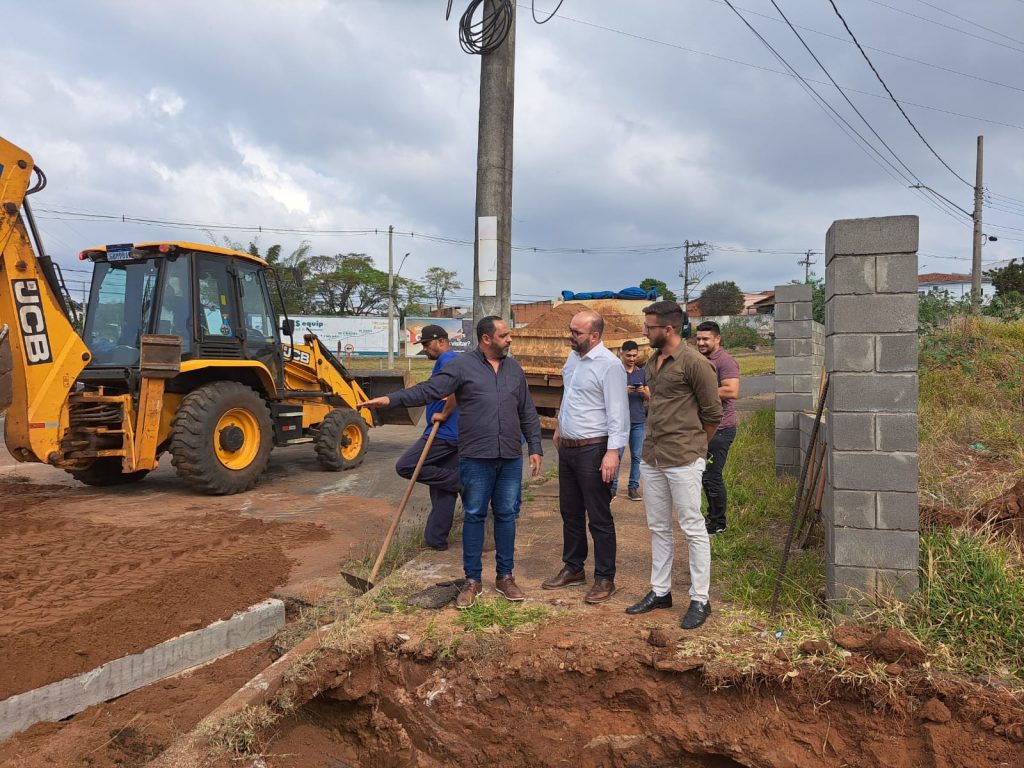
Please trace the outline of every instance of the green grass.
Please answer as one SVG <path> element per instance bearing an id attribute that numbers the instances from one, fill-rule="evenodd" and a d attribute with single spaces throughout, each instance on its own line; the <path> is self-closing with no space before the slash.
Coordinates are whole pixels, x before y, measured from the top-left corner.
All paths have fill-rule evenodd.
<path id="1" fill-rule="evenodd" d="M 484 601 L 479 600 L 471 607 L 460 612 L 456 622 L 470 631 L 481 632 L 494 625 L 503 630 L 510 630 L 524 625 L 536 623 L 550 616 L 550 610 L 542 606 L 527 606 L 520 603 L 515 603 L 502 599 Z"/>
<path id="2" fill-rule="evenodd" d="M 750 355 L 748 356 L 737 356 L 736 359 L 740 369 L 740 376 L 749 376 L 760 375 L 774 372 L 774 367 L 775 359 L 773 355 Z"/>
<path id="3" fill-rule="evenodd" d="M 775 474 L 774 441 L 774 417 L 770 410 L 758 410 L 740 424 L 725 469 L 725 479 L 729 494 L 729 525 L 727 531 L 711 538 L 715 578 L 725 586 L 725 598 L 751 609 L 768 610 L 780 557 L 792 510 L 796 483 L 795 478 L 777 478 Z M 821 552 L 809 547 L 805 552 L 790 555 L 780 597 L 780 606 L 783 611 L 813 612 L 817 610 L 814 598 L 824 584 Z"/>
<path id="4" fill-rule="evenodd" d="M 992 538 L 982 532 L 944 528 L 923 533 L 921 540 L 921 589 L 907 604 L 889 606 L 888 622 L 901 625 L 926 642 L 944 647 L 950 659 L 949 668 L 1014 676 L 1024 681 L 1024 572 L 1021 568 L 1020 557 L 1005 541 Z"/>
<path id="5" fill-rule="evenodd" d="M 401 372 L 410 371 L 416 383 L 424 381 L 430 377 L 435 362 L 424 357 L 408 358 L 396 356 L 394 362 L 394 368 Z M 342 357 L 341 362 L 352 371 L 377 371 L 386 369 L 386 358 L 353 357 L 350 363 L 347 357 Z"/>

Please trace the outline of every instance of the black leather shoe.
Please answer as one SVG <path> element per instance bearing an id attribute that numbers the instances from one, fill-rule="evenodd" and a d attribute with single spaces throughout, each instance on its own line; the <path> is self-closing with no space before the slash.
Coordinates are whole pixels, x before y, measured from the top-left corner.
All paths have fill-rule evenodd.
<path id="1" fill-rule="evenodd" d="M 655 609 L 672 608 L 672 600 L 671 593 L 661 596 L 657 596 L 653 591 L 649 591 L 639 602 L 626 608 L 625 613 L 633 615 L 642 614 Z"/>
<path id="2" fill-rule="evenodd" d="M 702 625 L 711 614 L 712 611 L 710 602 L 702 602 L 694 600 L 690 602 L 689 607 L 681 622 L 680 626 L 684 629 L 694 629 Z"/>

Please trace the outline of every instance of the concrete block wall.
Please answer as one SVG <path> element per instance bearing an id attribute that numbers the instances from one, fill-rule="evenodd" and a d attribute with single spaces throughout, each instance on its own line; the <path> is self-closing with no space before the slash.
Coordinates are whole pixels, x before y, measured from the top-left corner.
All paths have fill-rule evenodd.
<path id="1" fill-rule="evenodd" d="M 918 219 L 914 216 L 835 221 L 826 238 L 826 315 L 825 366 L 831 377 L 827 401 L 828 479 L 823 504 L 828 598 L 850 604 L 869 602 L 883 595 L 907 596 L 918 588 L 917 317 L 917 269 Z"/>
<path id="2" fill-rule="evenodd" d="M 816 409 L 820 374 L 823 358 L 824 327 L 812 319 L 812 285 L 787 284 L 775 287 L 775 445 L 777 474 L 798 474 L 803 450 L 798 414 Z"/>

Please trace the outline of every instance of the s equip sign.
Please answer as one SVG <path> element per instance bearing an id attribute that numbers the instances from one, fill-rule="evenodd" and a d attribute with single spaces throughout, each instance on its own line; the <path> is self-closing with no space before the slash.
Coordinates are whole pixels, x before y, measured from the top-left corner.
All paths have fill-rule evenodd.
<path id="1" fill-rule="evenodd" d="M 38 283 L 36 280 L 13 280 L 11 284 L 17 309 L 20 328 L 24 344 L 26 360 L 29 365 L 34 365 L 52 362 L 51 348 L 46 328 Z"/>

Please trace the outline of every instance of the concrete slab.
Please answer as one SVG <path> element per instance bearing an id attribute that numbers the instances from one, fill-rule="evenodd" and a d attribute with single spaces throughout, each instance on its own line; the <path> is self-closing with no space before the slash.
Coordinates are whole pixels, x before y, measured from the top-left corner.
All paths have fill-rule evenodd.
<path id="1" fill-rule="evenodd" d="M 0 741 L 41 721 L 58 721 L 82 711 L 88 707 L 120 696 L 154 682 L 208 662 L 226 654 L 272 637 L 285 624 L 285 611 L 283 601 L 268 599 L 224 621 L 218 621 L 202 629 L 184 634 L 136 654 L 116 659 L 88 672 L 0 701 Z"/>

